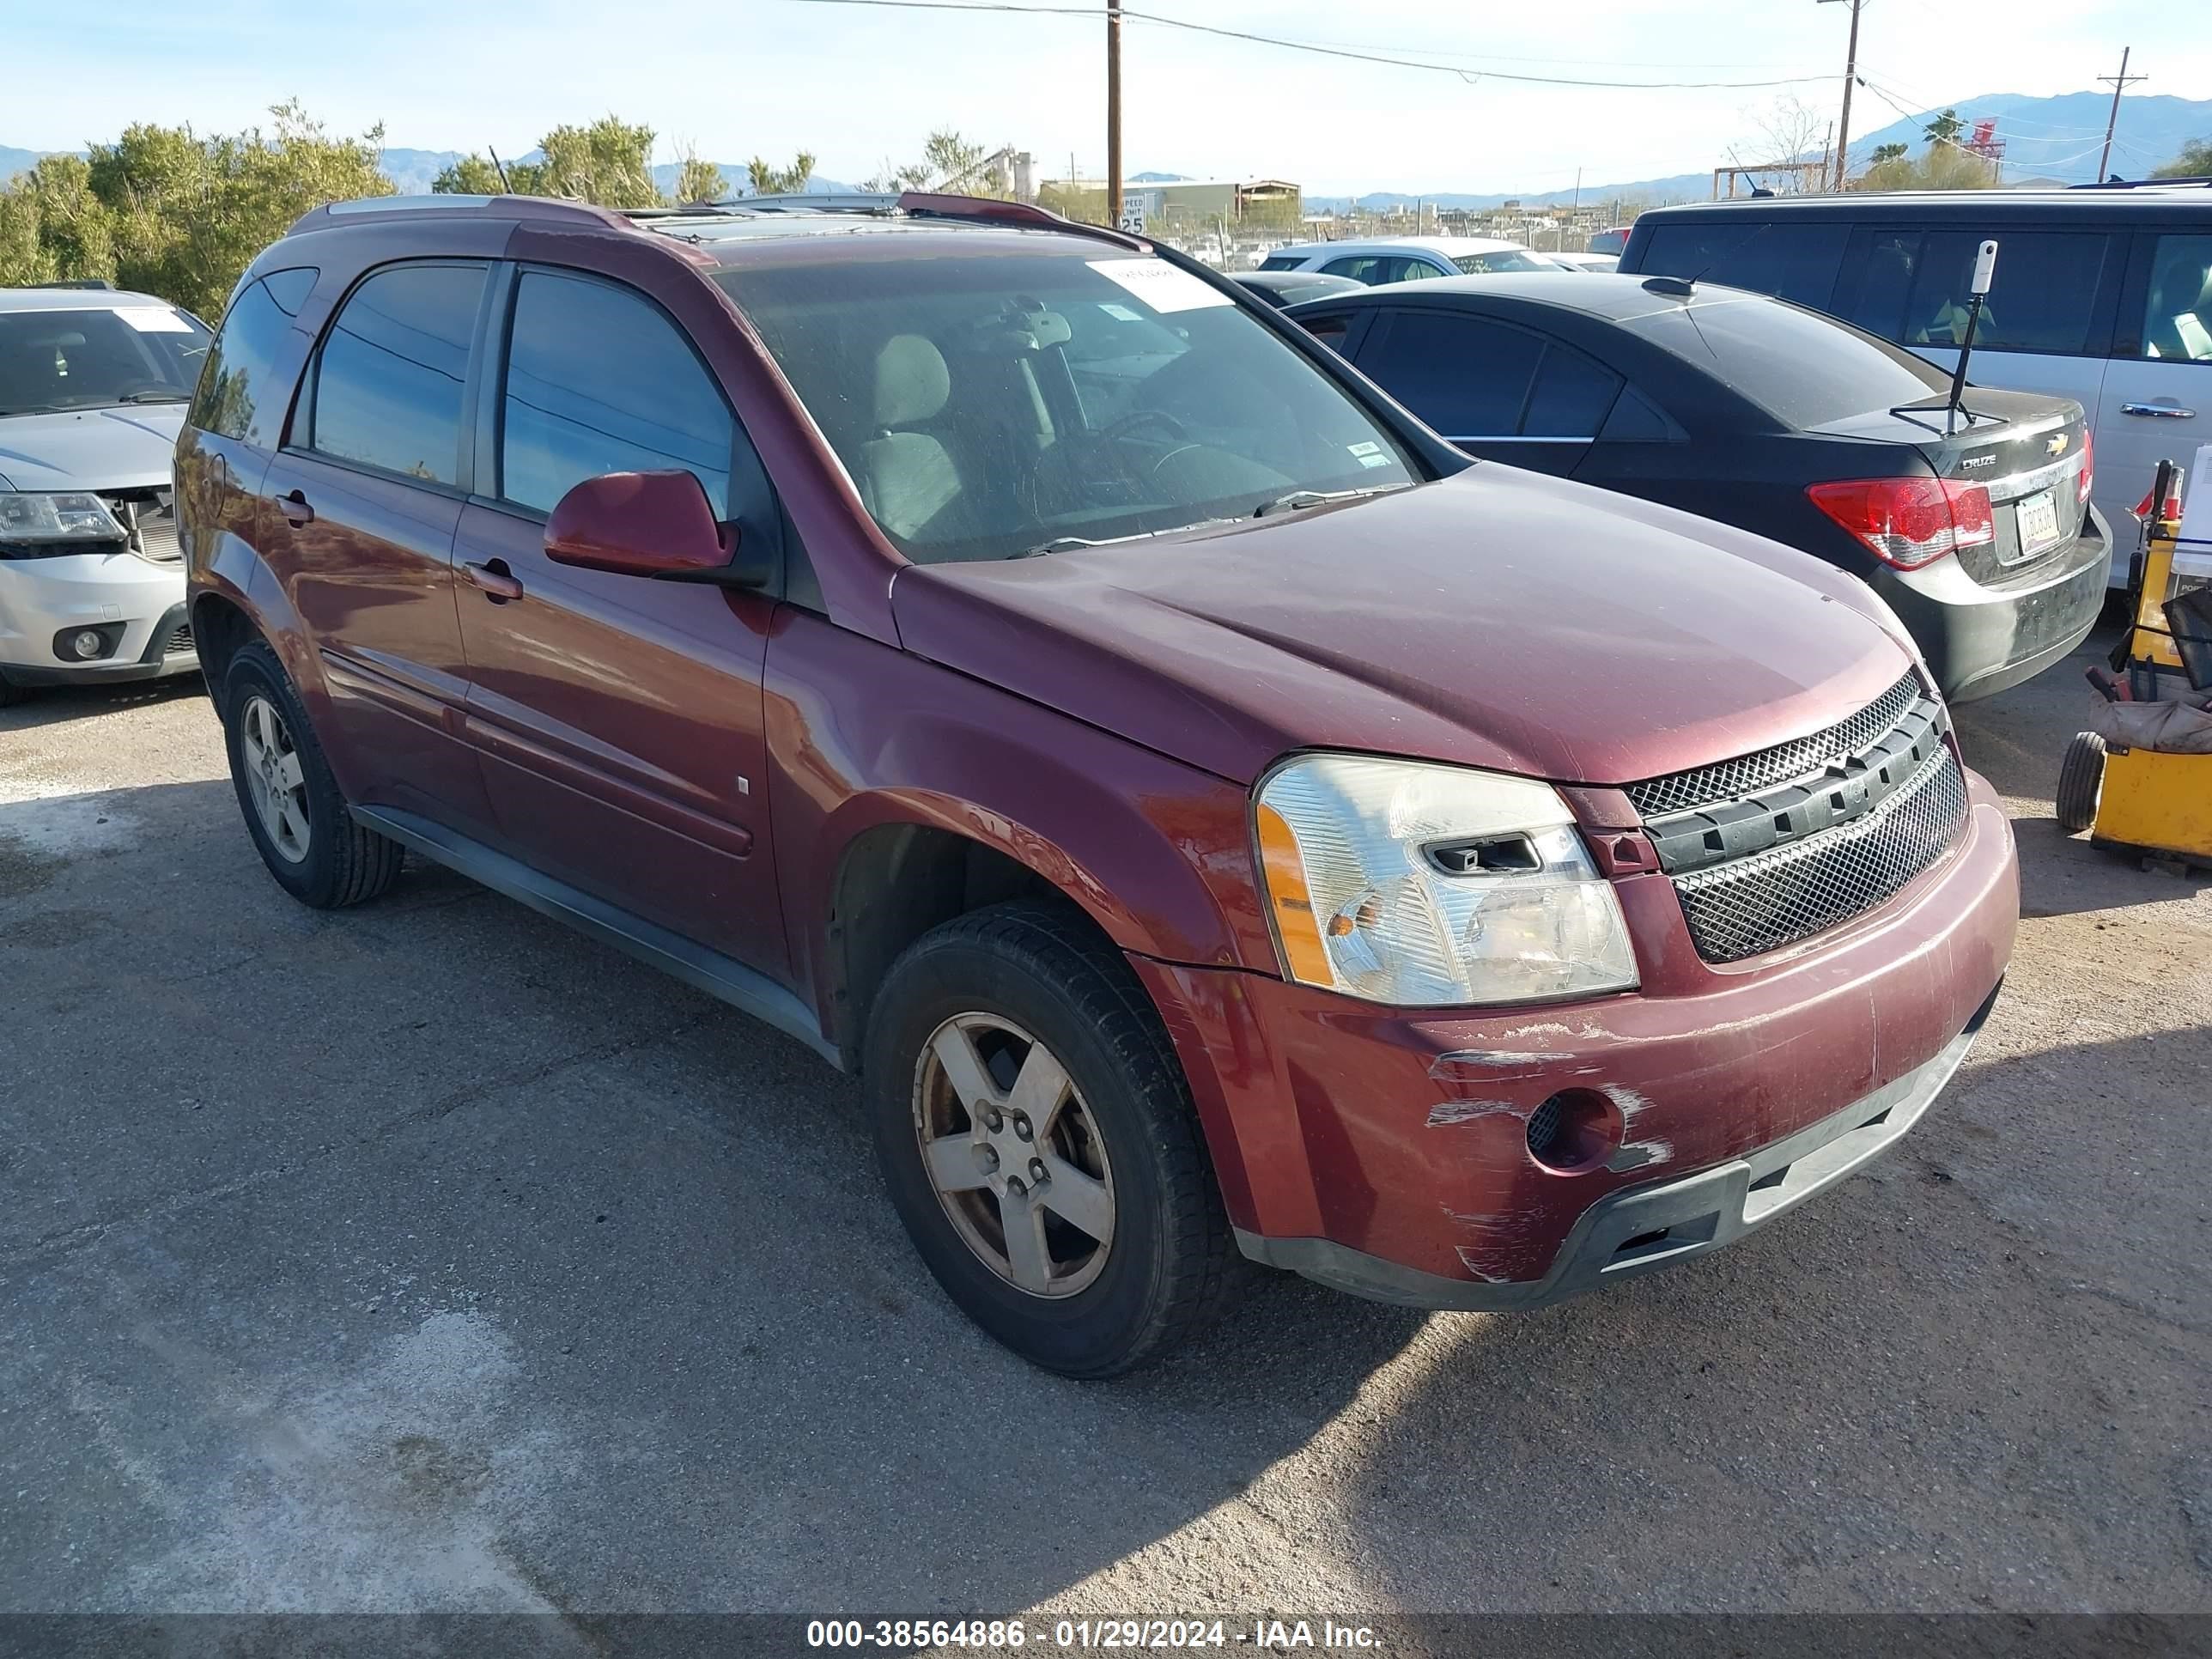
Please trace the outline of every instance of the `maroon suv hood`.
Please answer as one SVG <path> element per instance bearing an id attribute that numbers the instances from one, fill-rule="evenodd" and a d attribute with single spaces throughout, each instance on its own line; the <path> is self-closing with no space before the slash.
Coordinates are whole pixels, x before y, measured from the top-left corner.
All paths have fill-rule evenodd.
<path id="1" fill-rule="evenodd" d="M 1912 660 L 1899 625 L 1862 583 L 1778 544 L 1674 510 L 1504 467 L 1481 465 L 1421 489 L 1171 539 L 1133 542 L 1019 561 L 912 566 L 898 573 L 891 599 L 904 647 L 1229 779 L 1249 782 L 1287 750 L 1330 747 L 1433 758 L 1582 783 L 1626 783 L 1818 731 L 1879 696 Z"/>

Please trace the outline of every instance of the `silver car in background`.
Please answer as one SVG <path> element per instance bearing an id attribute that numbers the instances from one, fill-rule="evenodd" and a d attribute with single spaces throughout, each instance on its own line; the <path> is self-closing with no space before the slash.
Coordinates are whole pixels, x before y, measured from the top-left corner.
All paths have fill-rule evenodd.
<path id="1" fill-rule="evenodd" d="M 196 670 L 171 494 L 173 448 L 210 343 L 209 331 L 195 317 L 152 296 L 94 288 L 0 289 L 0 705 L 42 685 L 139 680 Z"/>

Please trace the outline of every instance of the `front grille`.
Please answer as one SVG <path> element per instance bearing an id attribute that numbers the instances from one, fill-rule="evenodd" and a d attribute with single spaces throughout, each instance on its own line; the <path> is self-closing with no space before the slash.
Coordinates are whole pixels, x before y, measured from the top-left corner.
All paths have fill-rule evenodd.
<path id="1" fill-rule="evenodd" d="M 1942 747 L 1899 789 L 1863 817 L 1815 836 L 1675 878 L 1675 885 L 1698 951 L 1707 963 L 1732 963 L 1804 939 L 1856 916 L 1892 897 L 1936 860 L 1957 836 L 1966 816 L 1966 793 L 1962 769 L 1948 747 Z"/>
<path id="2" fill-rule="evenodd" d="M 1731 799 L 1775 785 L 1794 781 L 1853 756 L 1892 730 L 1921 695 L 1917 675 L 1909 672 L 1874 702 L 1849 719 L 1814 735 L 1723 762 L 1627 786 L 1626 792 L 1640 813 L 1648 817 L 1713 802 Z"/>
<path id="3" fill-rule="evenodd" d="M 145 557 L 167 562 L 181 561 L 183 556 L 173 519 L 166 518 L 157 519 L 149 515 L 139 520 L 140 550 Z"/>

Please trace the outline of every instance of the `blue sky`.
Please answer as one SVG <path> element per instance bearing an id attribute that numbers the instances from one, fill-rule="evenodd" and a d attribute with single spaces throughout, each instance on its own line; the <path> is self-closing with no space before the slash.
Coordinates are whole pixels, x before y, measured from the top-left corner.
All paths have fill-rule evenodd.
<path id="1" fill-rule="evenodd" d="M 657 128 L 661 161 L 688 142 L 713 161 L 813 149 L 823 175 L 850 179 L 914 155 L 933 125 L 1031 149 L 1046 177 L 1103 163 L 1103 26 L 1087 18 L 887 10 L 787 0 L 656 0 L 648 7 L 583 0 L 324 0 L 307 8 L 292 0 L 104 0 L 96 13 L 48 3 L 5 25 L 13 74 L 0 110 L 0 144 L 72 149 L 139 118 L 234 131 L 291 95 L 336 131 L 383 124 L 388 145 L 526 151 L 547 126 L 614 112 Z M 1581 167 L 1593 184 L 1710 167 L 1732 147 L 1754 150 L 1774 100 L 1793 95 L 1829 119 L 1839 94 L 1848 6 L 1807 0 L 1363 1 L 1152 0 L 1182 18 L 1493 71 L 1626 80 L 1749 81 L 1818 77 L 1773 88 L 1632 92 L 1551 88 L 1318 58 L 1131 21 L 1125 41 L 1127 167 L 1296 179 L 1310 191 L 1564 189 Z M 1860 52 L 1867 76 L 1909 106 L 1985 92 L 2052 93 L 2091 88 L 2129 44 L 2154 77 L 2138 91 L 2212 98 L 2212 3 L 2196 0 L 1868 0 Z M 1853 125 L 1871 131 L 1896 113 L 1876 93 L 1859 94 Z"/>

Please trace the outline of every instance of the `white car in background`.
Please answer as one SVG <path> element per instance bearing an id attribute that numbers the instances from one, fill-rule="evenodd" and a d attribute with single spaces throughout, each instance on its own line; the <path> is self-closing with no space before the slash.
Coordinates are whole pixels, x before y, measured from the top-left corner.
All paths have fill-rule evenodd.
<path id="1" fill-rule="evenodd" d="M 1411 236 L 1292 245 L 1276 249 L 1259 267 L 1265 271 L 1310 270 L 1347 277 L 1370 286 L 1443 276 L 1545 270 L 1546 262 L 1522 245 L 1494 239 L 1443 236 Z"/>
<path id="2" fill-rule="evenodd" d="M 39 686 L 140 680 L 198 669 L 185 607 L 185 577 L 172 504 L 172 453 L 211 338 L 198 319 L 152 296 L 99 288 L 0 289 L 0 706 Z"/>
<path id="3" fill-rule="evenodd" d="M 1618 255 L 1574 252 L 1546 252 L 1536 257 L 1552 266 L 1583 273 L 1608 273 L 1617 270 L 1619 262 Z"/>

